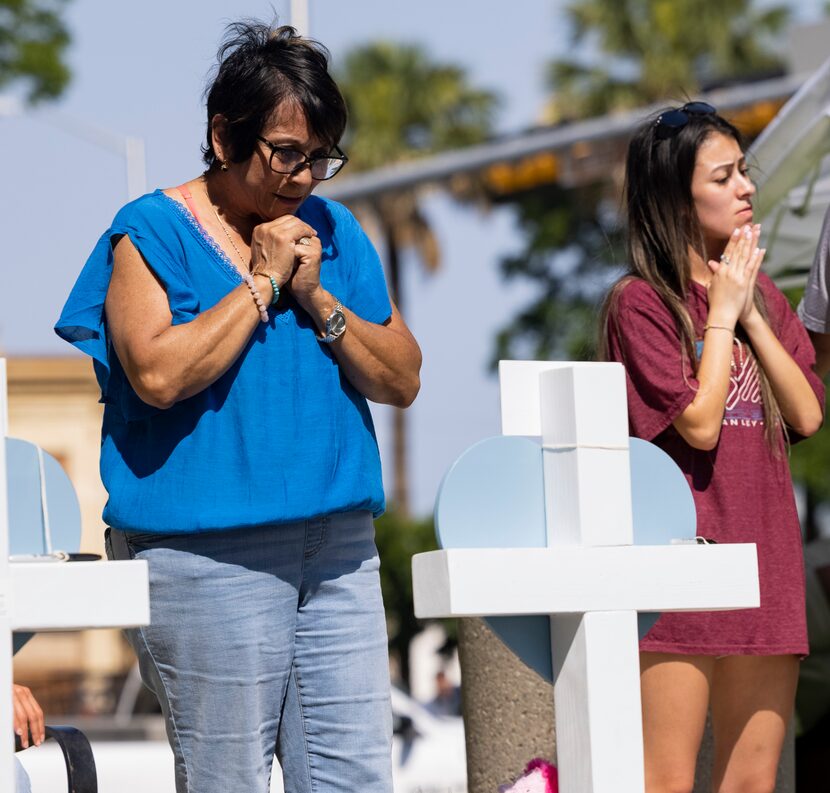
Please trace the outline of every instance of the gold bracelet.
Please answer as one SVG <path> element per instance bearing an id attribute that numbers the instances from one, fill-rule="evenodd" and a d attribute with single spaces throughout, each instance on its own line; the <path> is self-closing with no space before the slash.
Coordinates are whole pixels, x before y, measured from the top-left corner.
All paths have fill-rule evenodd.
<path id="1" fill-rule="evenodd" d="M 724 330 L 730 332 L 734 337 L 734 330 L 731 328 L 725 326 L 706 324 L 703 329 L 704 333 L 710 329 L 719 329 Z"/>

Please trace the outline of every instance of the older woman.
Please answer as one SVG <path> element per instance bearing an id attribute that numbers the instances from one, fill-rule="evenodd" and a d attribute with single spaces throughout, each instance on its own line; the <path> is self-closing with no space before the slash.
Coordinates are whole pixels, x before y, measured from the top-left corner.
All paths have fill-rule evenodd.
<path id="1" fill-rule="evenodd" d="M 156 191 L 125 206 L 98 242 L 66 304 L 56 332 L 93 357 L 105 405 L 100 469 L 110 497 L 104 512 L 110 558 L 146 558 L 150 568 L 152 625 L 129 633 L 146 683 L 161 701 L 173 750 L 178 793 L 267 792 L 275 750 L 282 764 L 286 791 L 391 791 L 391 724 L 385 626 L 372 521 L 384 508 L 379 457 L 367 399 L 405 408 L 419 390 L 420 349 L 389 298 L 377 254 L 348 209 L 311 194 L 319 182 L 335 175 L 347 160 L 337 145 L 347 120 L 344 102 L 327 69 L 327 51 L 290 28 L 232 24 L 207 98 L 206 172 L 179 187 Z"/>

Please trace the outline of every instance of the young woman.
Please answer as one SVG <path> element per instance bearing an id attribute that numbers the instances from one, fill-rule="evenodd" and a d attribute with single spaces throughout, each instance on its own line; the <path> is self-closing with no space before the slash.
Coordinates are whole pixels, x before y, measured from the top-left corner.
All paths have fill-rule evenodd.
<path id="1" fill-rule="evenodd" d="M 755 542 L 758 548 L 761 600 L 760 609 L 663 615 L 640 644 L 647 792 L 654 793 L 691 791 L 707 710 L 711 706 L 715 744 L 714 791 L 771 792 L 795 693 L 799 657 L 807 653 L 801 540 L 787 460 L 787 444 L 817 431 L 823 419 L 823 386 L 811 369 L 815 358 L 808 337 L 784 297 L 760 270 L 765 251 L 757 246 L 761 227 L 751 224 L 754 192 L 738 131 L 707 104 L 698 102 L 665 111 L 639 128 L 628 149 L 626 185 L 630 271 L 611 290 L 601 317 L 603 357 L 626 365 L 631 433 L 659 445 L 678 463 L 694 492 L 700 535 L 721 542 Z"/>

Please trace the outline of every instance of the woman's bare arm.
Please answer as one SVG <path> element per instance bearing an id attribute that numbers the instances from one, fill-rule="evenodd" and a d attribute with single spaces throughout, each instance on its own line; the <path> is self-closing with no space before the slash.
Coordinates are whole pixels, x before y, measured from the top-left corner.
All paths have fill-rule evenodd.
<path id="1" fill-rule="evenodd" d="M 391 318 L 383 325 L 365 321 L 344 306 L 347 331 L 330 345 L 339 365 L 353 386 L 369 400 L 406 408 L 413 402 L 420 388 L 419 374 L 422 358 L 419 346 L 393 303 Z M 335 306 L 336 298 L 321 288 L 308 302 L 306 308 L 322 332 L 325 326 L 325 321 Z"/>
<path id="2" fill-rule="evenodd" d="M 107 325 L 116 353 L 133 388 L 142 400 L 155 407 L 166 408 L 201 391 L 224 374 L 243 350 L 260 319 L 249 289 L 243 282 L 213 307 L 187 323 L 174 325 L 164 289 L 128 236 L 123 236 L 115 246 L 113 272 L 105 304 Z M 272 291 L 268 280 L 259 276 L 257 283 L 265 300 L 270 299 Z"/>

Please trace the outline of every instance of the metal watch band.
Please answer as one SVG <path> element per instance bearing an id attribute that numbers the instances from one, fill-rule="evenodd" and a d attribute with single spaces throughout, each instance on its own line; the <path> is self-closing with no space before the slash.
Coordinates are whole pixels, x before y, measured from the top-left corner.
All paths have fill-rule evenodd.
<path id="1" fill-rule="evenodd" d="M 326 330 L 325 335 L 317 338 L 322 343 L 329 344 L 342 336 L 346 329 L 345 320 L 345 316 L 343 313 L 343 307 L 338 298 L 331 313 L 326 320 Z M 339 329 L 333 331 L 332 324 L 338 316 L 341 321 Z"/>

